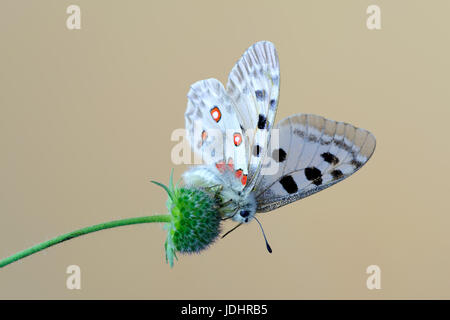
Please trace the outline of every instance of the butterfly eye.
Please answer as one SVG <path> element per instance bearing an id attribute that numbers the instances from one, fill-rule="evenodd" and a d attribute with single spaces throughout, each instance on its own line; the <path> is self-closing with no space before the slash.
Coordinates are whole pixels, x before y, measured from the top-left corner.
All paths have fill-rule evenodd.
<path id="1" fill-rule="evenodd" d="M 244 218 L 248 217 L 250 215 L 250 211 L 246 210 L 241 210 L 240 213 L 240 215 Z"/>

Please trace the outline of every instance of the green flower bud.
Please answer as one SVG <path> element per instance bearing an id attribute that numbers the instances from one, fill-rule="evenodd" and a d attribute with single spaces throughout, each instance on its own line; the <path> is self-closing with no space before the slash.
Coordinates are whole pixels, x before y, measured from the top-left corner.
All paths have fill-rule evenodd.
<path id="1" fill-rule="evenodd" d="M 167 207 L 172 218 L 171 222 L 166 223 L 164 227 L 167 231 L 167 238 L 165 244 L 166 260 L 172 268 L 174 257 L 177 258 L 176 252 L 185 253 L 197 253 L 205 249 L 216 240 L 220 232 L 220 227 L 221 217 L 218 211 L 218 207 L 214 195 L 208 193 L 203 190 L 195 188 L 174 187 L 171 175 L 169 188 L 160 183 L 154 182 L 165 189 L 169 196 L 167 203 Z"/>

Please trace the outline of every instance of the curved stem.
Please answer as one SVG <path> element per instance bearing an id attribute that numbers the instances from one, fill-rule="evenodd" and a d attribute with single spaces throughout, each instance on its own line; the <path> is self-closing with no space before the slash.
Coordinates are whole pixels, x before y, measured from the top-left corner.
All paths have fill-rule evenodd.
<path id="1" fill-rule="evenodd" d="M 91 226 L 87 227 L 64 234 L 56 237 L 52 239 L 41 243 L 19 252 L 8 257 L 4 259 L 0 260 L 0 268 L 1 268 L 9 264 L 52 246 L 76 237 L 78 237 L 90 233 L 106 229 L 128 225 L 145 223 L 162 222 L 170 222 L 172 218 L 170 215 L 154 215 L 152 216 L 148 216 L 131 218 L 119 220 L 112 221 Z"/>

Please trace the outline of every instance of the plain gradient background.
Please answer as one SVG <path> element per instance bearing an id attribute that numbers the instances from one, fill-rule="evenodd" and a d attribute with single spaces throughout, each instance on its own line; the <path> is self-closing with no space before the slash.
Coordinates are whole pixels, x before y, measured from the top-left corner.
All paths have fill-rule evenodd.
<path id="1" fill-rule="evenodd" d="M 44 240 L 78 228 L 110 220 L 166 212 L 164 191 L 148 181 L 152 179 L 166 183 L 173 167 L 177 179 L 188 166 L 171 163 L 171 151 L 176 143 L 170 139 L 173 129 L 183 128 L 188 87 L 197 80 L 213 77 L 225 82 L 234 63 L 254 41 L 269 40 L 277 46 L 281 67 L 281 95 L 277 119 L 296 113 L 313 113 L 368 129 L 377 137 L 377 147 L 371 160 L 355 175 L 334 187 L 260 217 L 274 252 L 268 255 L 256 222 L 240 228 L 199 255 L 182 256 L 172 269 L 165 263 L 163 245 L 166 234 L 160 225 L 137 225 L 105 231 L 69 241 L 0 270 L 0 298 L 123 299 L 193 299 L 202 298 L 339 299 L 450 298 L 450 263 L 449 146 L 450 2 L 445 0 L 349 1 L 84 1 L 1 1 L 0 10 L 0 254 L 2 258 Z M 65 269 L 73 263 L 82 267 L 82 290 L 67 290 Z M 381 7 L 382 30 L 371 31 L 366 28 L 366 8 L 373 3 Z M 66 29 L 66 8 L 73 3 L 81 7 L 81 30 Z M 381 290 L 366 289 L 366 268 L 373 263 L 381 267 Z M 225 231 L 234 225 L 226 223 Z"/>

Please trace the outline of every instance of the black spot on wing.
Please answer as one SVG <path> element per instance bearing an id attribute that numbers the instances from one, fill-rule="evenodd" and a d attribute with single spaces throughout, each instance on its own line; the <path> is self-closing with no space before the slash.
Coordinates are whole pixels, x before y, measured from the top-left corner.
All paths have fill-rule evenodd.
<path id="1" fill-rule="evenodd" d="M 340 140 L 333 140 L 333 144 L 339 148 L 340 148 L 350 153 L 352 153 L 352 145 L 345 143 L 344 139 Z"/>
<path id="2" fill-rule="evenodd" d="M 344 176 L 343 175 L 343 174 L 341 170 L 337 169 L 332 171 L 331 170 L 331 174 L 335 180 L 339 179 Z"/>
<path id="3" fill-rule="evenodd" d="M 265 98 L 265 90 L 256 90 L 255 93 L 256 99 L 259 101 L 263 101 Z"/>
<path id="4" fill-rule="evenodd" d="M 301 138 L 304 138 L 305 134 L 304 131 L 300 130 L 296 128 L 295 128 L 293 132 L 294 134 Z"/>
<path id="5" fill-rule="evenodd" d="M 308 180 L 313 182 L 314 184 L 318 186 L 322 184 L 322 175 L 320 170 L 315 167 L 307 167 L 306 169 L 305 167 L 304 173 L 307 179 Z"/>
<path id="6" fill-rule="evenodd" d="M 279 149 L 277 149 L 273 150 L 272 154 L 272 158 L 276 161 L 278 162 L 282 162 L 286 160 L 286 155 L 287 155 L 285 151 L 281 148 Z"/>
<path id="7" fill-rule="evenodd" d="M 353 159 L 351 162 L 351 163 L 355 168 L 356 169 L 362 166 L 362 163 L 361 162 L 356 160 L 357 159 Z"/>
<path id="8" fill-rule="evenodd" d="M 271 99 L 270 102 L 270 106 L 271 108 L 275 108 L 276 106 L 276 100 L 275 99 Z"/>
<path id="9" fill-rule="evenodd" d="M 322 153 L 321 156 L 324 160 L 325 161 L 331 164 L 335 165 L 339 163 L 339 158 L 332 154 L 328 152 L 324 152 L 326 153 Z"/>
<path id="10" fill-rule="evenodd" d="M 318 141 L 318 137 L 314 135 L 309 135 L 307 138 L 308 142 L 312 142 L 314 143 Z"/>
<path id="11" fill-rule="evenodd" d="M 253 148 L 253 155 L 258 157 L 261 151 L 261 147 L 259 145 L 255 145 Z"/>
<path id="12" fill-rule="evenodd" d="M 306 167 L 304 171 L 306 178 L 310 181 L 314 180 L 320 177 L 321 177 L 321 171 L 315 167 Z"/>
<path id="13" fill-rule="evenodd" d="M 258 125 L 257 125 L 259 129 L 265 129 L 267 121 L 266 117 L 264 115 L 260 114 L 259 113 Z"/>
<path id="14" fill-rule="evenodd" d="M 298 191 L 298 187 L 292 176 L 288 175 L 280 179 L 280 183 L 284 189 L 284 190 L 290 194 L 296 193 Z"/>

